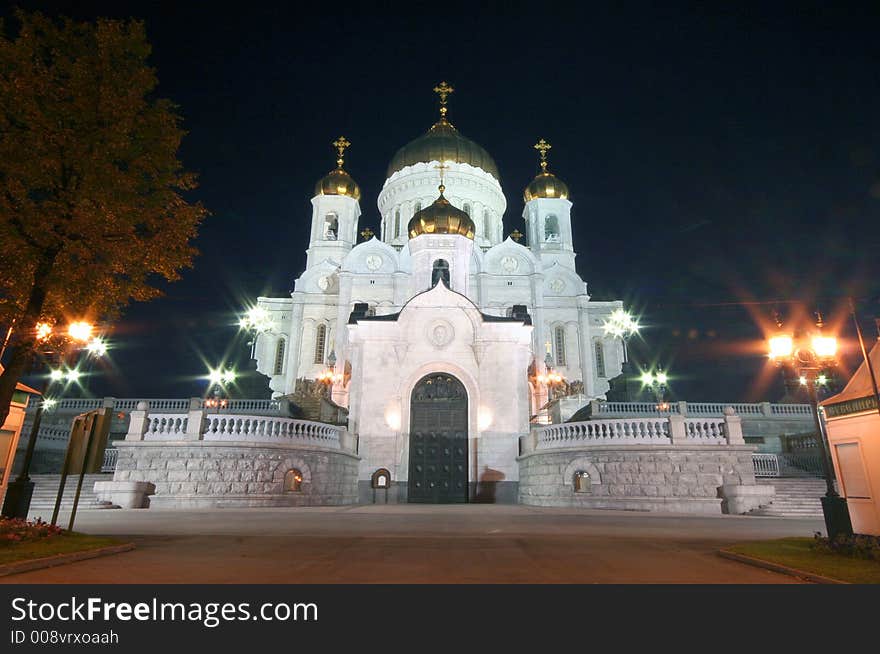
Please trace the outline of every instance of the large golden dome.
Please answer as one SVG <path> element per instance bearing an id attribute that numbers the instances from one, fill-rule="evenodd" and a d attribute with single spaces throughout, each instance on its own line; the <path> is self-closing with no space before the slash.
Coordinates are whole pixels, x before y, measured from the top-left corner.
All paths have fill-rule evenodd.
<path id="1" fill-rule="evenodd" d="M 498 169 L 493 159 L 484 148 L 464 136 L 444 117 L 436 123 L 424 134 L 398 150 L 388 168 L 387 177 L 408 166 L 418 163 L 428 163 L 432 161 L 466 163 L 479 168 L 499 179 Z"/>
<path id="2" fill-rule="evenodd" d="M 458 234 L 473 240 L 475 233 L 475 225 L 467 213 L 453 206 L 443 195 L 445 188 L 441 183 L 440 190 L 440 196 L 429 206 L 417 212 L 408 223 L 408 231 L 410 239 L 423 234 Z"/>
<path id="3" fill-rule="evenodd" d="M 345 149 L 352 144 L 344 136 L 340 136 L 332 145 L 337 149 L 337 167 L 322 178 L 316 183 L 314 195 L 339 195 L 351 197 L 355 200 L 359 200 L 361 196 L 360 188 L 347 171 L 343 169 Z"/>
<path id="4" fill-rule="evenodd" d="M 524 191 L 524 201 L 527 203 L 533 199 L 544 198 L 558 198 L 567 199 L 569 196 L 569 190 L 566 184 L 552 173 L 547 172 L 543 172 L 538 174 L 526 188 Z"/>

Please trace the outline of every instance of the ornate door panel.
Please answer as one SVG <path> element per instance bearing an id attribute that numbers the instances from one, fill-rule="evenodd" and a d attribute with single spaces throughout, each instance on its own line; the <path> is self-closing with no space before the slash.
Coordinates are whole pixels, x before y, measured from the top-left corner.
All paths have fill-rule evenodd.
<path id="1" fill-rule="evenodd" d="M 468 491 L 467 465 L 468 455 L 468 437 L 467 396 L 464 386 L 453 376 L 446 374 L 431 374 L 422 379 L 413 390 L 411 401 L 408 496 L 408 501 L 415 503 L 467 503 Z"/>

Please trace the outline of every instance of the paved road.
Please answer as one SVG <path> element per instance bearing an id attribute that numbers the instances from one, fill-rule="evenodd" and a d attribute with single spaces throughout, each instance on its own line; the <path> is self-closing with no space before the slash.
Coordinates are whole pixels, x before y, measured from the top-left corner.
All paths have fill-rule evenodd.
<path id="1" fill-rule="evenodd" d="M 482 505 L 432 506 L 376 506 L 194 511 L 124 510 L 82 511 L 77 518 L 77 531 L 124 536 L 137 543 L 136 551 L 0 579 L 0 583 L 243 583 L 489 583 L 493 582 L 564 583 L 795 583 L 794 579 L 720 558 L 715 550 L 736 541 L 797 535 L 808 536 L 823 527 L 818 520 L 725 516 L 712 517 Z"/>

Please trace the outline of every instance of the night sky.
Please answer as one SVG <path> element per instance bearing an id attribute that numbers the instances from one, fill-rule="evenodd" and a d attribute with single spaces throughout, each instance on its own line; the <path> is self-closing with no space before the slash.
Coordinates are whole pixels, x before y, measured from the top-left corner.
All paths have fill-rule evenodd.
<path id="1" fill-rule="evenodd" d="M 522 230 L 522 190 L 539 169 L 533 145 L 541 136 L 552 143 L 551 168 L 571 188 L 578 269 L 594 299 L 622 299 L 642 316 L 644 340 L 631 346 L 637 362 L 668 369 L 675 397 L 696 401 L 753 401 L 779 398 L 783 386 L 763 355 L 761 322 L 768 323 L 775 302 L 785 317 L 822 310 L 846 338 L 843 377 L 858 359 L 844 297 L 856 295 L 865 335 L 874 340 L 873 316 L 880 315 L 880 45 L 880 11 L 874 3 L 783 8 L 779 2 L 727 8 L 647 8 L 625 2 L 580 9 L 549 3 L 406 3 L 407 10 L 380 1 L 348 7 L 339 2 L 268 8 L 249 3 L 161 3 L 79 2 L 20 2 L 19 6 L 78 17 L 136 17 L 145 20 L 163 95 L 178 103 L 188 131 L 180 155 L 186 167 L 200 174 L 200 188 L 190 195 L 211 210 L 196 244 L 202 254 L 160 301 L 130 306 L 112 331 L 114 369 L 90 377 L 88 390 L 95 395 L 181 397 L 204 394 L 206 365 L 226 364 L 253 371 L 244 337 L 237 332 L 237 313 L 258 295 L 286 295 L 304 268 L 314 182 L 335 165 L 331 141 L 342 133 L 352 141 L 345 166 L 362 187 L 361 225 L 380 231 L 375 200 L 394 151 L 429 128 L 438 115 L 432 86 L 445 79 L 457 89 L 450 101 L 450 118 L 460 131 L 486 148 L 498 164 L 507 202 L 504 231 Z M 252 372 L 240 380 L 239 396 L 267 396 L 266 381 Z"/>

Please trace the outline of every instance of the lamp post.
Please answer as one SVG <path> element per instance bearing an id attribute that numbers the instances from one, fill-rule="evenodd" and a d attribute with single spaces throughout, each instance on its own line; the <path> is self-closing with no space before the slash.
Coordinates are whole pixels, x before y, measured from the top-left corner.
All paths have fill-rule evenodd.
<path id="1" fill-rule="evenodd" d="M 611 387 L 608 398 L 614 397 L 614 401 L 632 401 L 637 393 L 637 389 L 631 387 L 634 377 L 631 363 L 628 358 L 628 342 L 631 337 L 639 332 L 640 326 L 637 320 L 629 313 L 623 309 L 615 309 L 603 323 L 603 329 L 605 336 L 620 339 L 623 350 L 623 360 L 621 366 L 622 383 L 618 382 L 616 377 L 611 383 Z"/>
<path id="2" fill-rule="evenodd" d="M 668 375 L 662 369 L 658 369 L 656 373 L 649 371 L 643 372 L 640 378 L 643 385 L 649 387 L 654 394 L 657 402 L 657 411 L 667 410 L 670 406 L 665 401 L 665 393 L 667 389 L 668 379 Z"/>
<path id="3" fill-rule="evenodd" d="M 545 364 L 546 372 L 537 376 L 537 381 L 542 384 L 546 385 L 548 394 L 548 403 L 553 401 L 554 389 L 565 386 L 565 379 L 558 372 L 554 371 L 552 364 L 552 356 L 549 350 L 549 342 L 548 344 L 548 351 L 545 356 Z"/>
<path id="4" fill-rule="evenodd" d="M 41 399 L 37 406 L 29 436 L 22 467 L 15 479 L 8 484 L 2 510 L 3 517 L 26 519 L 29 511 L 34 485 L 29 476 L 29 471 L 32 461 L 44 409 L 48 409 L 54 406 L 54 401 L 45 397 L 52 384 L 66 379 L 69 383 L 78 381 L 81 374 L 75 367 L 65 371 L 59 368 L 50 371 L 46 378 L 40 391 Z M 68 343 L 75 342 L 86 344 L 92 341 L 93 325 L 84 321 L 80 321 L 69 324 L 65 332 L 57 332 L 51 324 L 42 322 L 34 326 L 35 338 L 38 345 L 37 352 L 46 363 L 52 358 L 56 358 L 63 364 Z M 53 347 L 52 340 L 57 341 Z"/>
<path id="5" fill-rule="evenodd" d="M 818 441 L 820 446 L 823 475 L 826 485 L 826 493 L 821 500 L 828 538 L 833 539 L 839 534 L 852 535 L 852 529 L 845 498 L 840 497 L 834 485 L 834 475 L 830 457 L 830 446 L 825 436 L 819 413 L 817 390 L 817 385 L 825 382 L 825 376 L 820 371 L 837 366 L 837 338 L 822 334 L 823 323 L 820 314 L 815 328 L 811 333 L 796 335 L 791 332 L 783 331 L 779 323 L 779 332 L 768 340 L 769 358 L 780 367 L 790 366 L 807 389 Z"/>
<path id="6" fill-rule="evenodd" d="M 251 358 L 254 358 L 256 343 L 260 334 L 274 330 L 274 323 L 270 313 L 265 309 L 259 306 L 254 306 L 248 310 L 239 322 L 240 328 L 252 334 L 252 340 L 247 344 L 251 345 Z"/>
<path id="7" fill-rule="evenodd" d="M 228 399 L 222 395 L 227 394 L 226 387 L 235 382 L 237 375 L 233 369 L 225 369 L 220 367 L 215 369 L 210 370 L 208 376 L 209 384 L 205 401 L 205 407 L 209 409 L 222 409 L 228 407 Z M 213 397 L 210 396 L 213 392 Z"/>

